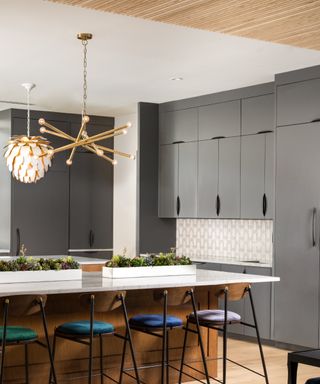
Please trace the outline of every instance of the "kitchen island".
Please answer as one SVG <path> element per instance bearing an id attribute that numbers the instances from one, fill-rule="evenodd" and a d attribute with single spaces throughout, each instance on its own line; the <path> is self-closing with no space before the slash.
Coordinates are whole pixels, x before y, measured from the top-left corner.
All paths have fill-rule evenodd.
<path id="1" fill-rule="evenodd" d="M 195 293 L 201 309 L 218 307 L 217 299 L 210 294 L 210 286 L 225 284 L 250 283 L 254 284 L 280 281 L 275 277 L 239 274 L 215 271 L 198 270 L 196 276 L 181 276 L 154 278 L 111 279 L 103 278 L 99 272 L 84 272 L 82 280 L 75 281 L 46 282 L 10 284 L 0 284 L 0 296 L 35 294 L 48 294 L 46 309 L 50 334 L 52 334 L 54 327 L 64 322 L 79 319 L 88 319 L 89 315 L 80 309 L 78 297 L 80 293 L 126 290 L 128 311 L 130 316 L 142 313 L 159 313 L 161 307 L 153 301 L 153 289 L 184 287 L 195 287 Z M 68 373 L 70 379 L 86 374 L 88 351 L 86 346 L 74 345 L 67 341 L 60 341 L 57 347 L 56 364 L 58 375 L 62 373 Z M 159 362 L 161 356 L 159 339 L 133 332 L 133 338 L 139 364 Z M 41 347 L 36 345 L 30 348 L 31 378 L 33 383 L 38 384 L 46 382 L 49 369 L 47 358 Z M 8 348 L 5 375 L 7 382 L 21 382 L 23 377 L 23 348 Z M 110 374 L 117 377 L 122 345 L 120 341 L 113 338 L 105 338 L 105 365 L 109 370 Z M 204 331 L 203 335 L 209 363 L 210 374 L 215 377 L 217 373 L 216 360 L 209 360 L 217 357 L 217 331 Z M 178 366 L 181 354 L 183 330 L 174 330 L 170 339 L 170 359 L 173 365 Z M 119 310 L 108 313 L 96 313 L 96 319 L 113 323 L 118 331 L 123 331 L 122 317 Z M 43 337 L 39 315 L 13 321 L 9 324 L 18 324 L 31 327 L 37 330 L 41 338 Z M 197 340 L 195 336 L 189 338 L 187 354 L 188 361 L 200 361 L 200 355 Z M 159 379 L 159 370 L 148 369 L 142 372 L 142 379 L 148 383 L 156 384 Z M 188 303 L 178 307 L 169 308 L 169 313 L 184 318 L 192 310 Z M 177 376 L 176 372 L 172 372 L 172 382 L 176 382 Z M 195 363 L 196 367 L 201 369 L 201 363 Z M 86 380 L 77 379 L 77 383 L 86 382 Z M 93 355 L 98 356 L 98 347 Z M 95 361 L 95 368 L 98 368 L 98 361 Z M 129 383 L 133 381 L 129 379 L 123 383 Z M 97 383 L 101 380 L 97 377 Z"/>

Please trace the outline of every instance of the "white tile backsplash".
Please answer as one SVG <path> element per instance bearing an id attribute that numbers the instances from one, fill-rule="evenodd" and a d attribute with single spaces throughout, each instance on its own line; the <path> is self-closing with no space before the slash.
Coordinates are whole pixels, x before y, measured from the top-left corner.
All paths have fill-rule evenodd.
<path id="1" fill-rule="evenodd" d="M 272 242 L 273 224 L 272 220 L 241 220 L 177 219 L 177 255 L 183 255 L 196 259 L 216 259 L 228 262 L 251 260 L 257 260 L 263 263 L 272 265 L 272 252 L 273 246 Z"/>

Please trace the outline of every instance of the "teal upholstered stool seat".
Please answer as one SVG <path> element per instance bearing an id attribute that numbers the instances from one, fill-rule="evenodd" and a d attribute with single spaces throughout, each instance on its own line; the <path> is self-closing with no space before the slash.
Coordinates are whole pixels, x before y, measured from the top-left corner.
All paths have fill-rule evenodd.
<path id="1" fill-rule="evenodd" d="M 29 341 L 37 339 L 38 335 L 37 334 L 34 330 L 27 328 L 19 326 L 7 326 L 6 333 L 6 342 L 8 343 L 13 342 L 17 343 L 18 342 Z M 3 333 L 3 328 L 1 325 L 0 330 L 0 341 L 2 341 Z"/>
<path id="2" fill-rule="evenodd" d="M 56 330 L 59 333 L 71 335 L 90 335 L 90 320 L 83 320 L 79 321 L 69 322 L 59 325 Z M 94 321 L 93 326 L 93 334 L 96 335 L 105 334 L 114 332 L 114 326 L 110 323 L 98 321 Z"/>

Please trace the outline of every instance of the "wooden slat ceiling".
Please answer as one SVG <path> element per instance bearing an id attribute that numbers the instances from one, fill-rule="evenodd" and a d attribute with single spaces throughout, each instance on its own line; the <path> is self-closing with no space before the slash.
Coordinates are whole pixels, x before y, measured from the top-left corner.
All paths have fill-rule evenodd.
<path id="1" fill-rule="evenodd" d="M 48 0 L 55 2 L 84 7 L 92 9 L 120 14 L 167 23 L 229 34 L 296 46 L 300 47 L 320 50 L 320 0 L 166 0 L 162 1 L 142 0 Z"/>

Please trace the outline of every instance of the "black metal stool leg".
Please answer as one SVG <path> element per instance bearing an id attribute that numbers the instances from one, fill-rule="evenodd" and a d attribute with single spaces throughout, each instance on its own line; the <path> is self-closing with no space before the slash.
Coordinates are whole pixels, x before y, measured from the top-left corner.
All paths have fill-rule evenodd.
<path id="1" fill-rule="evenodd" d="M 4 301 L 3 320 L 3 331 L 2 335 L 1 354 L 2 352 L 1 361 L 1 365 L 0 380 L 0 384 L 4 383 L 3 382 L 4 374 L 4 370 L 5 352 L 6 346 L 7 326 L 8 311 L 9 303 L 9 299 L 7 299 Z"/>
<path id="2" fill-rule="evenodd" d="M 119 384 L 122 384 L 122 381 L 124 369 L 125 356 L 126 352 L 127 340 L 127 331 L 126 333 L 125 339 L 124 341 L 122 354 L 121 365 L 120 371 Z"/>
<path id="3" fill-rule="evenodd" d="M 41 297 L 40 296 L 39 303 L 42 317 L 43 325 L 45 336 L 48 352 L 49 356 L 50 364 L 54 380 L 54 383 L 57 384 L 57 380 L 55 370 L 53 358 L 51 350 L 49 336 L 48 331 L 47 324 L 44 307 L 43 301 Z"/>
<path id="4" fill-rule="evenodd" d="M 224 316 L 223 335 L 223 384 L 226 384 L 226 380 L 227 380 L 226 376 L 227 372 L 227 341 L 228 321 L 228 289 L 227 286 L 224 290 Z"/>
<path id="5" fill-rule="evenodd" d="M 201 353 L 205 374 L 207 384 L 210 384 L 210 380 L 207 367 L 206 358 L 203 343 L 201 335 L 200 326 L 196 308 L 195 300 L 193 290 L 192 290 L 188 293 L 191 295 L 193 311 L 195 319 L 198 337 Z"/>
<path id="6" fill-rule="evenodd" d="M 29 384 L 29 367 L 28 350 L 28 345 L 27 342 L 24 346 L 25 352 L 25 376 L 26 384 Z"/>
<path id="7" fill-rule="evenodd" d="M 251 288 L 250 286 L 248 289 L 251 306 L 253 317 L 255 327 L 256 331 L 257 339 L 259 347 L 259 350 L 263 368 L 265 379 L 266 384 L 269 384 L 269 382 L 267 370 L 264 355 L 258 326 L 257 321 L 255 309 L 252 295 Z"/>
<path id="8" fill-rule="evenodd" d="M 56 334 L 54 331 L 53 340 L 52 353 L 53 363 L 55 358 L 56 344 Z M 53 383 L 52 382 L 52 370 L 50 366 L 49 382 L 49 384 Z"/>
<path id="9" fill-rule="evenodd" d="M 103 384 L 104 380 L 103 372 L 104 374 L 103 365 L 103 338 L 101 334 L 99 335 L 100 347 L 100 380 L 101 384 Z"/>
<path id="10" fill-rule="evenodd" d="M 181 362 L 180 370 L 179 375 L 179 379 L 178 384 L 182 384 L 181 383 L 183 372 L 184 360 L 186 347 L 188 332 L 189 323 L 189 319 L 187 319 L 187 321 L 185 331 L 183 347 L 182 351 Z"/>
<path id="11" fill-rule="evenodd" d="M 92 382 L 93 358 L 93 332 L 94 312 L 94 295 L 91 295 L 90 302 L 90 326 L 89 345 L 89 370 L 88 375 L 89 373 L 88 380 L 88 384 L 91 384 Z"/>
<path id="12" fill-rule="evenodd" d="M 123 367 L 125 355 L 126 346 L 127 340 L 129 343 L 129 345 L 133 364 L 137 383 L 140 384 L 140 380 L 136 361 L 134 348 L 133 345 L 131 331 L 129 323 L 127 311 L 125 301 L 123 294 L 121 294 L 120 299 L 122 304 L 123 312 L 125 320 L 126 328 L 126 337 L 123 354 L 122 358 L 121 369 L 121 381 L 122 379 Z"/>
<path id="13" fill-rule="evenodd" d="M 163 296 L 164 294 L 164 303 L 163 322 L 163 331 L 162 338 L 163 336 L 162 351 L 162 361 L 161 380 L 161 384 L 165 384 L 165 371 L 166 359 L 167 339 L 167 291 L 164 291 Z"/>
<path id="14" fill-rule="evenodd" d="M 166 336 L 167 340 L 166 347 L 166 383 L 169 384 L 169 331 L 167 330 Z"/>

